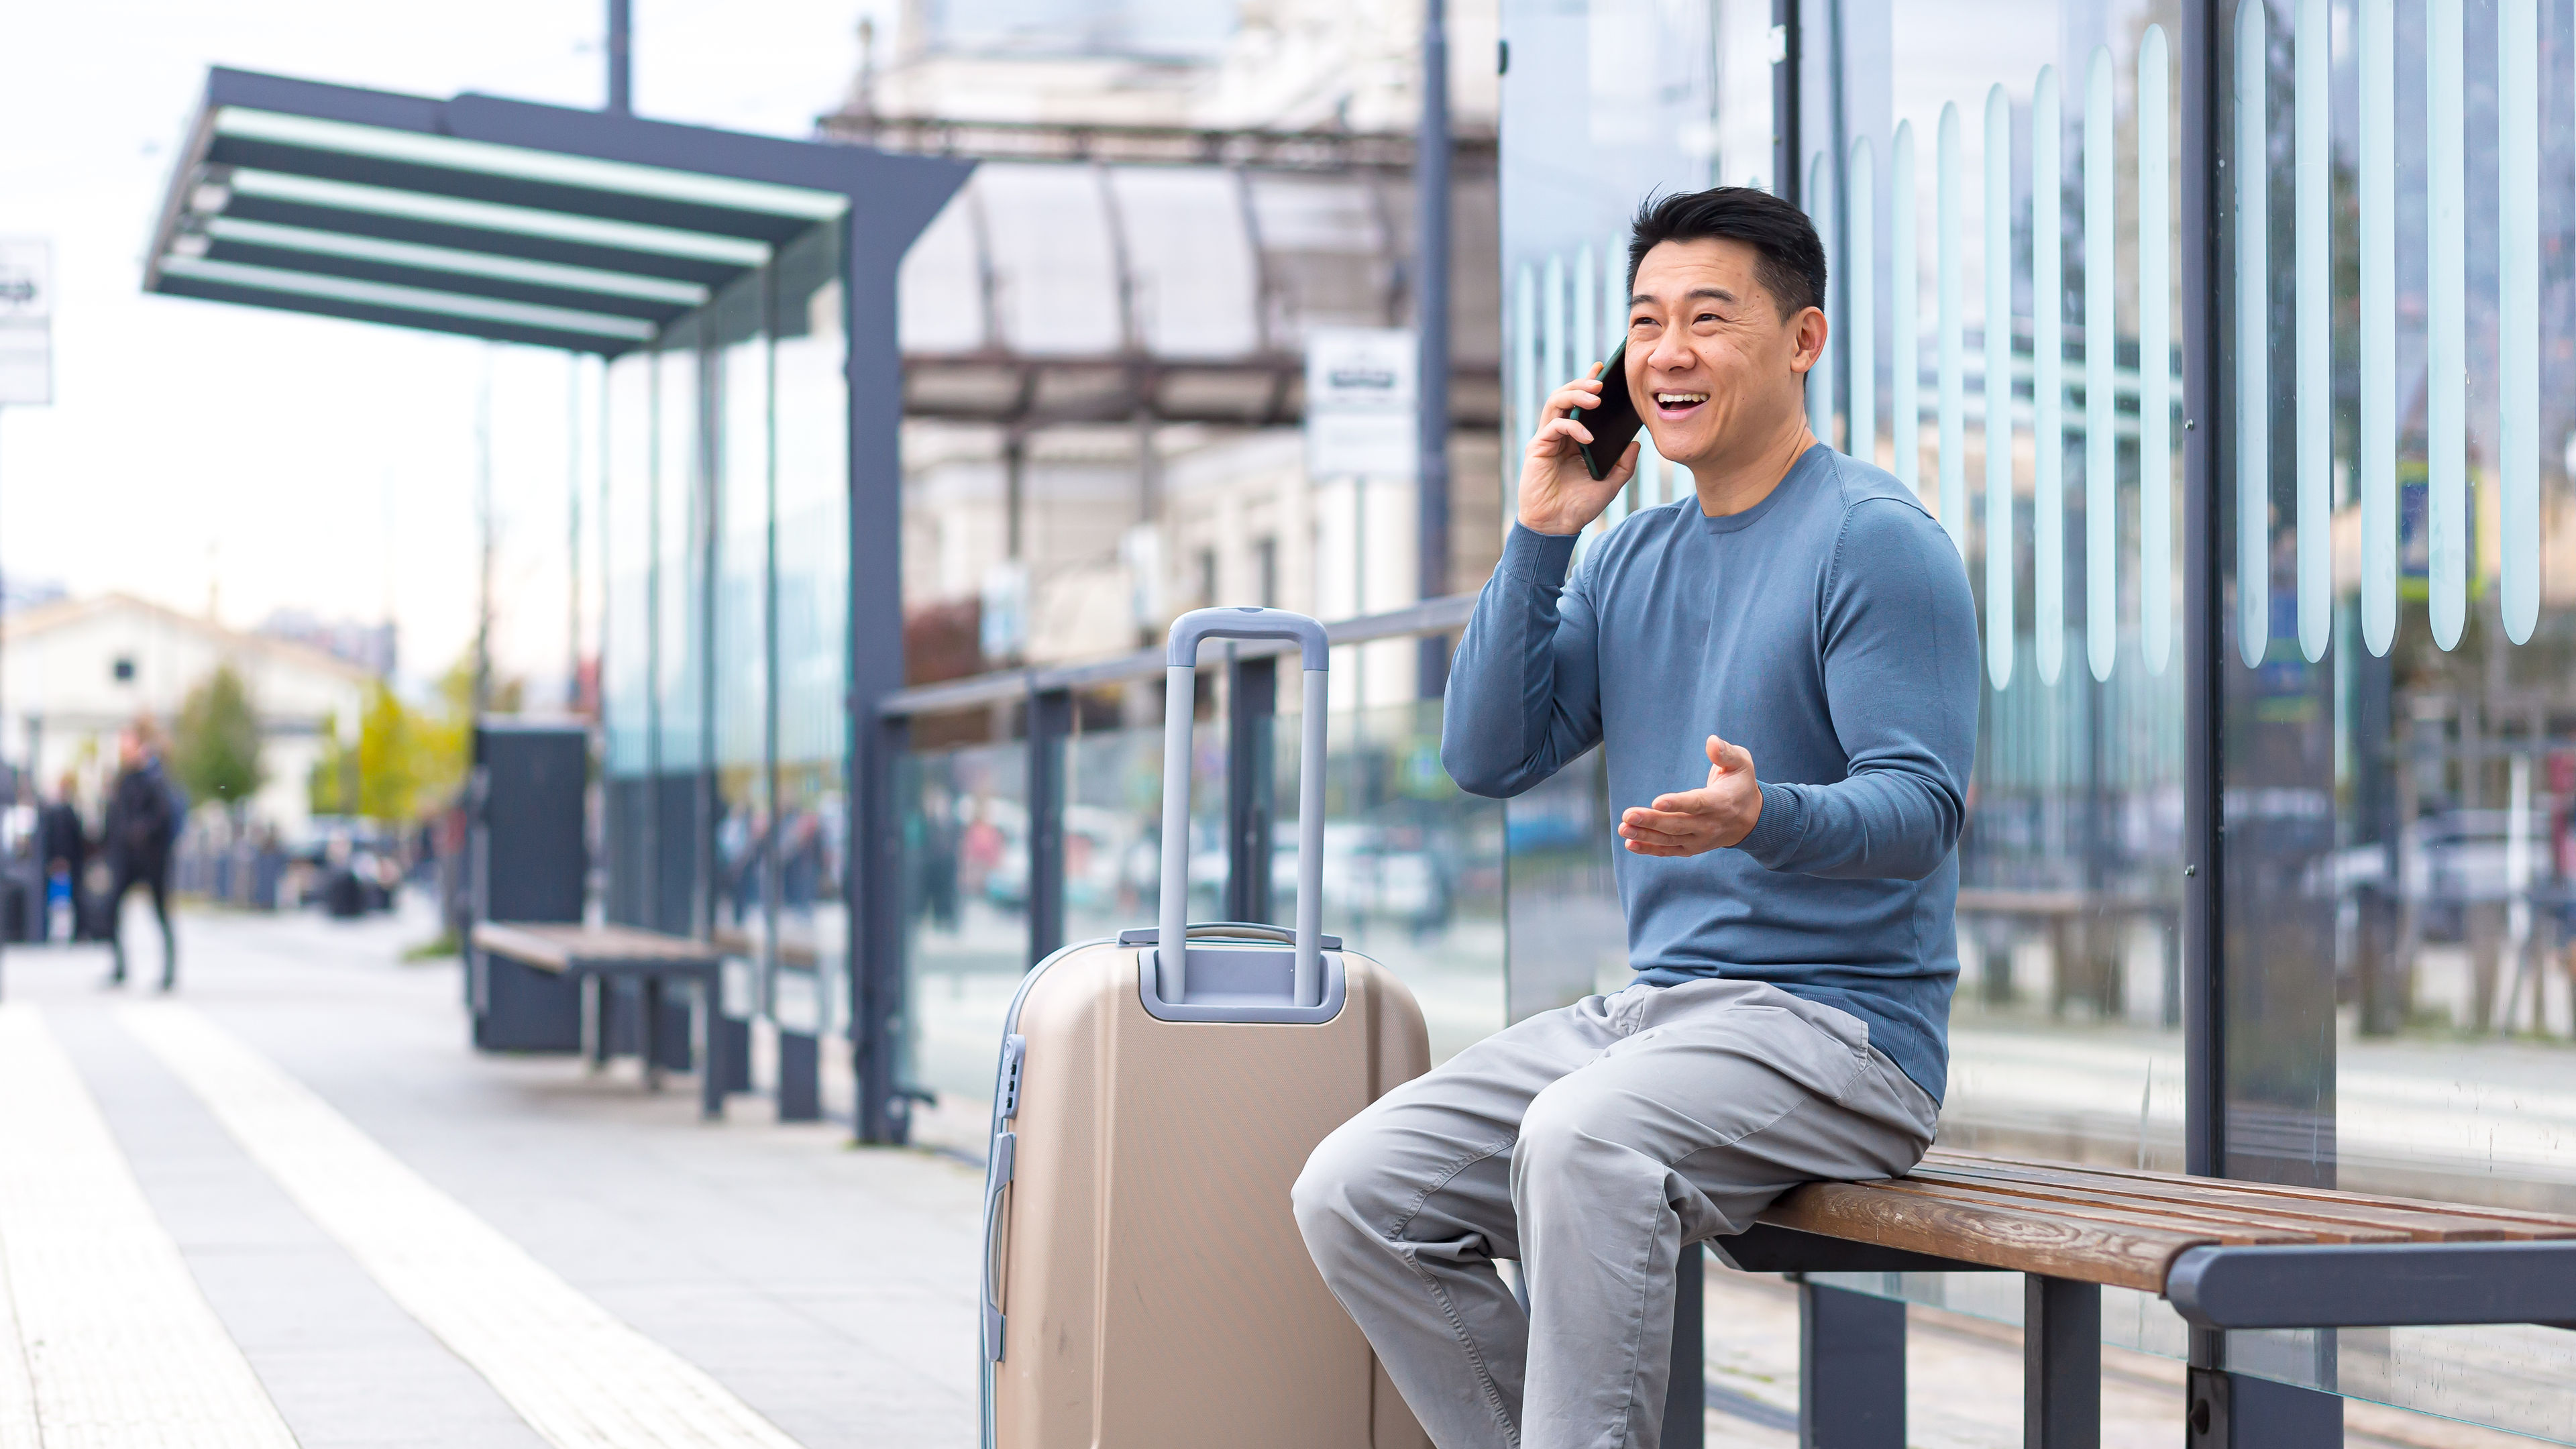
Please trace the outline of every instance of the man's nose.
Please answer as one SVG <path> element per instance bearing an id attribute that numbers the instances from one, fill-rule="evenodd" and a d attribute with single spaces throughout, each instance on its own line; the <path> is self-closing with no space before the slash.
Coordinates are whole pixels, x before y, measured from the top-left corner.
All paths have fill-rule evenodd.
<path id="1" fill-rule="evenodd" d="M 1683 371 L 1693 366 L 1697 359 L 1690 349 L 1668 336 L 1659 339 L 1649 352 L 1646 360 L 1649 368 L 1667 371 Z"/>

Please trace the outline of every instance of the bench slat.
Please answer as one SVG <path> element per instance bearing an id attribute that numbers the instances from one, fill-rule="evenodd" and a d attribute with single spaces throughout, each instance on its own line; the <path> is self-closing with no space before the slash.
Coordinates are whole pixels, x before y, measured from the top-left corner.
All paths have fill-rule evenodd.
<path id="1" fill-rule="evenodd" d="M 1989 1168 L 2022 1177 L 2071 1174 L 2153 1186 L 2158 1192 L 2180 1195 L 2223 1195 L 2289 1199 L 2324 1208 L 2365 1207 L 2398 1209 L 2522 1229 L 2513 1235 L 2544 1239 L 2576 1236 L 2576 1216 L 2535 1211 L 2342 1192 L 2337 1190 L 2084 1165 L 1936 1148 L 1923 1159 L 1926 1165 Z"/>
<path id="2" fill-rule="evenodd" d="M 2035 1199 L 2166 1213 L 2189 1219 L 2255 1223 L 2318 1235 L 2320 1241 L 2487 1241 L 2533 1235 L 2502 1224 L 2375 1207 L 2310 1208 L 2293 1200 L 2249 1194 L 2174 1195 L 2119 1188 L 2114 1182 L 2085 1180 L 2080 1174 L 2030 1172 L 2011 1175 L 2000 1170 L 1926 1165 L 1909 1174 L 1907 1182 L 1953 1185 Z"/>
<path id="3" fill-rule="evenodd" d="M 1817 1182 L 1790 1190 L 1759 1218 L 1782 1227 L 1986 1265 L 2162 1293 L 2169 1264 L 2185 1249 L 2219 1243 L 2221 1234 L 2163 1227 L 2125 1226 L 2060 1214 L 1890 1190 L 1887 1185 Z"/>
<path id="4" fill-rule="evenodd" d="M 2436 1240 L 2401 1229 L 2333 1223 L 2259 1211 L 2231 1211 L 2181 1204 L 2108 1198 L 2067 1189 L 2035 1187 L 2016 1190 L 2009 1185 L 1963 1182 L 1919 1174 L 1887 1184 L 1888 1188 L 1965 1201 L 2019 1207 L 2123 1225 L 2165 1227 L 2187 1232 L 2211 1232 L 2221 1241 L 2407 1242 Z"/>

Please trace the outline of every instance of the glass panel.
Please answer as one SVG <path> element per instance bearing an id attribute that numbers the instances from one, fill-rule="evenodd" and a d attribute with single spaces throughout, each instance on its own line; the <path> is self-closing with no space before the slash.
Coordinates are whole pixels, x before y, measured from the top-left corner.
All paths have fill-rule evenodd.
<path id="1" fill-rule="evenodd" d="M 2253 147 L 2273 158 L 2267 276 L 2227 314 L 2263 313 L 2273 328 L 2222 336 L 2222 395 L 2247 395 L 2268 447 L 2223 449 L 2222 496 L 2248 491 L 2275 524 L 2268 546 L 2228 509 L 2221 549 L 2237 599 L 2222 678 L 2227 1171 L 2230 1175 L 2567 1212 L 2576 1200 L 2563 1143 L 2576 1124 L 2565 1051 L 2576 1025 L 2565 944 L 2576 918 L 2576 695 L 2576 593 L 2559 573 L 2534 569 L 2526 598 L 2514 552 L 2538 561 L 2568 547 L 2576 517 L 2524 494 L 2566 497 L 2562 442 L 2576 425 L 2564 358 L 2576 331 L 2562 300 L 2536 288 L 2534 258 L 2576 249 L 2576 216 L 2530 199 L 2534 147 L 2565 163 L 2572 102 L 2528 77 L 2532 55 L 2566 56 L 2576 32 L 2564 7 L 2357 0 L 2349 16 L 2283 7 L 2239 41 L 2235 60 L 2258 60 L 2266 108 L 2220 127 L 2231 169 Z M 2238 1335 L 2229 1352 L 2252 1371 L 2575 1443 L 2566 1333 L 2504 1327 Z M 2269 338 L 2312 316 L 2325 256 L 2326 377 L 2263 364 Z M 2331 545 L 2334 624 L 2321 659 L 2306 636 L 2316 534 Z M 2326 399 L 2325 527 L 2315 530 L 2314 408 Z M 2320 156 L 2325 205 L 2299 189 Z"/>
<path id="2" fill-rule="evenodd" d="M 768 730 L 773 699 L 769 656 L 768 577 L 771 511 L 769 344 L 764 313 L 769 277 L 764 271 L 743 279 L 720 296 L 710 318 L 719 479 L 715 480 L 717 532 L 712 664 L 715 785 L 713 928 L 737 952 L 768 967 L 776 845 Z"/>
<path id="3" fill-rule="evenodd" d="M 896 800 L 903 813 L 906 990 L 902 1034 L 904 1083 L 937 1094 L 942 1111 L 916 1115 L 916 1135 L 927 1141 L 955 1137 L 961 1146 L 980 1139 L 1008 1008 L 1028 965 L 1027 747 L 1016 742 L 907 754 L 898 763 Z"/>
<path id="4" fill-rule="evenodd" d="M 783 249 L 773 270 L 776 561 L 774 582 L 777 815 L 774 851 L 777 873 L 779 964 L 789 972 L 816 972 L 809 982 L 788 978 L 785 985 L 812 990 L 808 1011 L 803 990 L 783 991 L 774 1004 L 782 1028 L 821 1033 L 838 1032 L 847 1021 L 846 910 L 841 870 L 846 846 L 846 757 L 850 731 L 844 704 L 848 640 L 848 405 L 838 227 L 825 226 Z"/>
<path id="5" fill-rule="evenodd" d="M 640 350 L 615 360 L 607 369 L 607 459 L 602 506 L 604 565 L 607 580 L 601 668 L 606 770 L 611 777 L 642 777 L 650 770 L 650 646 L 653 535 L 652 531 L 653 353 Z"/>
<path id="6" fill-rule="evenodd" d="M 704 532 L 701 503 L 699 322 L 693 317 L 673 326 L 664 336 L 656 369 L 655 536 L 656 579 L 653 598 L 658 749 L 656 772 L 666 776 L 701 768 L 705 762 L 702 714 L 705 702 L 703 675 Z"/>

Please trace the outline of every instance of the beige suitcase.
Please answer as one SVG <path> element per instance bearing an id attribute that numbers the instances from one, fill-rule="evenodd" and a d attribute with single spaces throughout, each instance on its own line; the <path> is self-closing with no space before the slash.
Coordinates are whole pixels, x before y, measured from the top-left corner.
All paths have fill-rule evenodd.
<path id="1" fill-rule="evenodd" d="M 1290 1213 L 1289 1190 L 1311 1150 L 1337 1125 L 1429 1064 L 1422 1015 L 1405 986 L 1319 929 L 1325 660 L 1323 627 L 1282 610 L 1204 609 L 1175 622 L 1170 649 L 1160 927 L 1058 950 L 1026 977 L 1007 1019 L 997 1079 L 985 1203 L 983 1444 L 989 1449 L 1424 1449 L 1428 1441 L 1312 1265 Z M 1297 930 L 1232 923 L 1184 927 L 1192 665 L 1203 637 L 1296 639 L 1305 665 Z M 1169 960 L 1160 943 L 1186 936 L 1185 960 Z"/>

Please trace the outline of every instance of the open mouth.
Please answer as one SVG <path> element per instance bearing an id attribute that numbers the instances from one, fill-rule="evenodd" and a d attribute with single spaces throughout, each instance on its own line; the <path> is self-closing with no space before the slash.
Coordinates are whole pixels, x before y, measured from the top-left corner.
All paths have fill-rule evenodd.
<path id="1" fill-rule="evenodd" d="M 1681 418 L 1709 401 L 1709 394 L 1702 392 L 1659 390 L 1651 394 L 1657 415 L 1665 419 Z"/>

